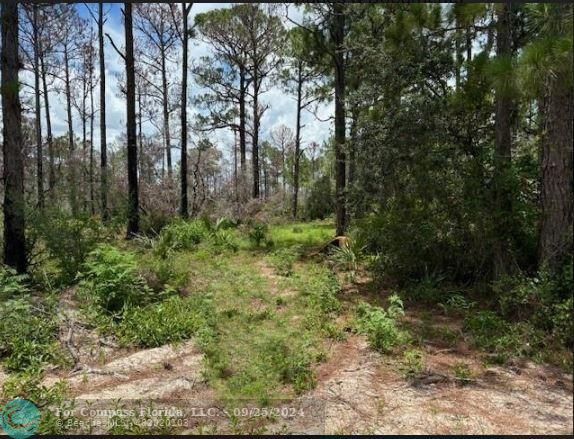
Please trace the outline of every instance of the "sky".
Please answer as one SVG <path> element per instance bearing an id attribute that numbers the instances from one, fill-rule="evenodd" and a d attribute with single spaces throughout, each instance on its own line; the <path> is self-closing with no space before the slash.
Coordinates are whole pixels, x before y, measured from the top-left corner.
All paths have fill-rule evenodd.
<path id="1" fill-rule="evenodd" d="M 113 144 L 115 140 L 125 133 L 126 109 L 126 100 L 118 96 L 119 89 L 116 74 L 125 72 L 125 64 L 106 38 L 105 43 L 106 84 L 106 115 L 108 143 Z M 262 104 L 268 104 L 269 108 L 264 114 L 261 122 L 260 141 L 268 139 L 273 128 L 283 124 L 295 130 L 296 103 L 294 98 L 277 86 L 272 86 L 261 98 Z M 320 144 L 330 136 L 332 128 L 332 122 L 321 122 L 312 114 L 304 112 L 302 116 L 302 135 L 303 147 L 309 142 L 314 141 Z M 104 12 L 108 11 L 108 17 L 104 31 L 108 33 L 118 47 L 122 48 L 124 44 L 124 31 L 121 12 L 122 4 L 105 4 Z M 52 93 L 51 113 L 54 136 L 66 134 L 67 122 L 65 98 L 63 94 Z M 233 135 L 229 129 L 221 129 L 208 136 L 225 155 L 230 153 L 233 143 Z M 189 47 L 189 65 L 191 66 L 198 58 L 209 54 L 210 50 L 209 46 L 196 40 L 192 40 Z M 229 7 L 231 3 L 195 3 L 192 8 L 189 21 L 191 26 L 196 14 L 218 8 Z M 88 6 L 97 13 L 97 4 L 77 4 L 78 12 L 95 28 L 95 23 L 88 11 Z M 190 73 L 188 77 L 188 92 L 191 97 L 202 92 L 195 83 L 194 76 Z M 325 104 L 320 107 L 317 113 L 320 119 L 326 120 L 332 113 L 332 104 Z M 143 125 L 143 132 L 149 135 L 158 132 L 150 122 Z M 74 114 L 74 128 L 76 135 L 81 134 L 81 123 L 77 114 Z M 301 19 L 301 13 L 290 6 L 290 17 L 297 20 Z M 94 143 L 99 146 L 99 129 L 94 129 Z M 179 119 L 176 113 L 171 126 L 176 127 Z M 99 87 L 96 87 L 94 99 L 99 102 Z M 198 134 L 191 132 L 192 143 L 198 139 Z M 188 114 L 194 115 L 196 111 L 190 104 Z M 174 139 L 173 144 L 177 146 L 179 139 Z M 94 126 L 98 127 L 98 114 Z M 286 28 L 291 25 L 285 20 Z"/>

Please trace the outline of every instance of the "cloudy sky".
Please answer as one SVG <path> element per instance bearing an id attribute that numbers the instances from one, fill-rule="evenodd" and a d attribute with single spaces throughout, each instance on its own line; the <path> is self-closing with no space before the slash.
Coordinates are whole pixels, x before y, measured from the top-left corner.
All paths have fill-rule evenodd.
<path id="1" fill-rule="evenodd" d="M 106 39 L 105 55 L 106 63 L 106 101 L 108 142 L 113 143 L 121 135 L 125 133 L 126 102 L 118 96 L 118 86 L 116 74 L 125 72 L 124 62 Z M 284 124 L 293 129 L 295 122 L 295 100 L 278 87 L 273 87 L 261 97 L 263 104 L 268 104 L 269 108 L 265 113 L 262 120 L 260 140 L 268 139 L 271 131 L 277 125 Z M 313 115 L 304 112 L 302 136 L 304 144 L 311 141 L 321 142 L 329 137 L 332 127 L 330 122 L 321 122 Z M 118 47 L 124 47 L 124 31 L 121 12 L 122 4 L 105 4 L 104 10 L 109 12 L 104 32 L 108 33 Z M 63 95 L 53 93 L 51 109 L 54 135 L 63 135 L 67 129 L 65 100 Z M 219 130 L 209 136 L 223 152 L 228 153 L 231 149 L 233 137 L 229 130 Z M 199 57 L 209 54 L 209 46 L 192 39 L 189 52 L 191 66 Z M 195 15 L 216 8 L 229 7 L 230 4 L 220 3 L 194 3 L 189 23 L 193 23 Z M 93 11 L 97 11 L 97 4 L 76 4 L 81 16 L 89 20 L 90 25 L 96 26 L 87 9 L 91 7 Z M 318 115 L 321 119 L 327 119 L 332 113 L 332 105 L 325 105 L 319 108 Z M 201 92 L 195 83 L 192 73 L 188 77 L 190 82 L 189 89 L 190 97 Z M 77 135 L 82 132 L 79 117 L 74 113 L 74 127 Z M 290 17 L 299 20 L 302 16 L 292 5 L 289 9 Z M 144 133 L 151 134 L 157 130 L 149 122 L 144 128 Z M 95 144 L 99 145 L 99 130 L 94 129 Z M 171 126 L 176 126 L 178 118 L 176 114 Z M 97 87 L 95 101 L 98 102 L 99 87 Z M 192 132 L 192 140 L 197 140 L 197 135 Z M 196 110 L 190 106 L 188 110 L 193 114 Z M 175 146 L 180 141 L 174 140 Z M 289 22 L 285 21 L 286 26 L 289 27 Z M 98 123 L 96 118 L 96 128 Z"/>

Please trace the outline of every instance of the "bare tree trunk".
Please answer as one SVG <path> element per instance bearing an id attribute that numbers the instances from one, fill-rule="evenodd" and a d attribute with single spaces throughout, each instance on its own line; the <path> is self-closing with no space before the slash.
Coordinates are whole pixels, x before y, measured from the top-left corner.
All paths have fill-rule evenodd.
<path id="1" fill-rule="evenodd" d="M 103 11 L 103 4 L 99 2 L 98 13 L 98 28 L 99 50 L 100 89 L 100 162 L 101 182 L 100 186 L 101 212 L 102 221 L 107 223 L 109 216 L 107 201 L 108 184 L 107 163 L 106 121 L 105 72 L 104 39 L 103 24 L 104 26 Z"/>
<path id="2" fill-rule="evenodd" d="M 18 4 L 14 2 L 4 2 L 1 4 L 2 16 L 1 28 L 2 44 L 0 63 L 1 69 L 1 79 L 3 127 L 3 150 L 4 164 L 3 168 L 4 196 L 3 212 L 4 216 L 4 263 L 14 268 L 20 273 L 24 273 L 27 267 L 25 233 L 24 176 L 24 167 L 22 151 L 21 113 L 18 72 L 19 67 L 18 50 Z"/>
<path id="3" fill-rule="evenodd" d="M 47 133 L 48 156 L 49 168 L 48 183 L 48 187 L 51 192 L 55 185 L 55 155 L 53 145 L 53 140 L 51 122 L 50 114 L 49 95 L 47 84 L 47 74 L 44 59 L 45 55 L 42 48 L 40 50 L 40 62 L 42 85 L 43 90 Z"/>
<path id="4" fill-rule="evenodd" d="M 234 132 L 234 145 L 233 149 L 234 163 L 234 183 L 235 201 L 237 202 L 239 201 L 238 184 L 238 161 L 237 152 L 238 148 L 237 137 L 237 133 L 235 129 Z"/>
<path id="5" fill-rule="evenodd" d="M 254 66 L 253 69 L 254 73 L 253 82 L 253 122 L 252 145 L 252 161 L 253 175 L 252 198 L 256 199 L 260 197 L 259 183 L 260 185 L 259 153 L 258 142 L 259 126 L 260 122 L 259 117 L 258 99 L 259 87 L 259 79 L 257 75 L 257 70 L 258 66 Z"/>
<path id="6" fill-rule="evenodd" d="M 87 149 L 87 106 L 86 102 L 87 98 L 87 85 L 83 77 L 84 84 L 82 86 L 82 94 L 83 92 L 82 101 L 82 113 L 81 117 L 82 121 L 82 159 L 79 163 L 81 167 L 82 177 L 82 186 L 81 193 L 83 204 L 83 210 L 87 212 L 87 205 L 86 188 L 88 179 L 86 173 L 84 160 L 85 160 Z"/>
<path id="7" fill-rule="evenodd" d="M 181 196 L 180 205 L 180 215 L 183 219 L 188 217 L 188 194 L 187 171 L 187 89 L 188 67 L 188 18 L 190 7 L 186 6 L 186 3 L 181 3 L 183 24 L 182 29 L 182 79 L 181 102 L 181 146 L 180 175 Z"/>
<path id="8" fill-rule="evenodd" d="M 239 138 L 240 160 L 240 183 L 241 199 L 244 199 L 244 191 L 246 191 L 246 178 L 247 174 L 246 163 L 246 96 L 247 91 L 246 74 L 244 67 L 240 67 L 240 79 L 239 102 Z"/>
<path id="9" fill-rule="evenodd" d="M 93 216 L 95 213 L 95 208 L 94 185 L 94 138 L 93 134 L 94 126 L 94 118 L 95 114 L 94 105 L 94 90 L 93 77 L 94 73 L 91 69 L 90 76 L 90 140 L 89 163 L 89 180 L 90 202 L 90 211 Z"/>
<path id="10" fill-rule="evenodd" d="M 33 6 L 33 32 L 34 68 L 35 90 L 35 121 L 37 165 L 37 189 L 38 207 L 41 211 L 44 207 L 43 168 L 42 131 L 41 126 L 40 81 L 39 54 L 40 49 L 39 44 L 38 19 L 38 7 L 35 3 Z"/>
<path id="11" fill-rule="evenodd" d="M 346 164 L 345 143 L 346 139 L 345 126 L 345 76 L 344 43 L 345 15 L 343 10 L 344 4 L 338 3 L 334 3 L 334 24 L 333 34 L 335 46 L 334 66 L 335 68 L 335 157 L 336 165 L 335 169 L 336 177 L 336 234 L 339 236 L 345 233 L 347 224 L 345 187 L 346 183 Z"/>
<path id="12" fill-rule="evenodd" d="M 301 120 L 302 98 L 302 88 L 303 84 L 302 73 L 302 61 L 298 61 L 298 66 L 297 95 L 296 126 L 294 159 L 293 186 L 292 215 L 295 220 L 297 218 L 298 210 L 299 175 L 300 173 L 300 157 L 301 153 L 300 149 L 301 141 Z"/>
<path id="13" fill-rule="evenodd" d="M 74 159 L 74 150 L 75 152 L 74 138 L 72 114 L 70 77 L 69 54 L 68 46 L 64 46 L 64 51 L 65 88 L 67 113 L 69 157 L 68 182 L 70 193 L 70 205 L 73 216 L 77 215 L 77 201 L 76 174 L 75 170 L 76 166 Z"/>
<path id="14" fill-rule="evenodd" d="M 162 50 L 161 55 L 161 65 L 162 87 L 162 94 L 163 92 L 162 101 L 163 117 L 164 139 L 165 143 L 168 177 L 171 181 L 172 173 L 172 163 L 170 139 L 169 117 L 168 98 L 169 100 L 167 79 L 166 62 L 166 57 L 165 52 L 166 51 Z"/>
<path id="15" fill-rule="evenodd" d="M 127 161 L 128 183 L 128 216 L 127 239 L 133 238 L 139 231 L 139 201 L 138 197 L 137 154 L 137 144 L 135 100 L 135 70 L 133 44 L 133 35 L 132 4 L 127 1 L 124 5 L 125 27 L 125 41 L 126 49 L 125 53 L 126 71 L 127 128 Z"/>
<path id="16" fill-rule="evenodd" d="M 568 253 L 572 252 L 573 212 L 573 143 L 574 95 L 572 87 L 567 78 L 563 75 L 550 79 L 547 90 L 544 120 L 544 127 L 542 139 L 541 186 L 541 200 L 542 212 L 539 247 L 540 267 L 546 266 L 552 271 L 558 271 Z"/>
<path id="17" fill-rule="evenodd" d="M 512 234 L 512 200 L 508 181 L 511 168 L 511 154 L 512 148 L 511 117 L 513 101 L 506 90 L 497 90 L 495 101 L 495 190 L 497 224 L 499 235 L 495 247 L 494 268 L 494 275 L 496 279 L 510 272 L 512 264 L 511 238 Z M 512 18 L 509 2 L 498 5 L 499 9 L 497 21 L 497 58 L 510 58 L 512 54 Z"/>

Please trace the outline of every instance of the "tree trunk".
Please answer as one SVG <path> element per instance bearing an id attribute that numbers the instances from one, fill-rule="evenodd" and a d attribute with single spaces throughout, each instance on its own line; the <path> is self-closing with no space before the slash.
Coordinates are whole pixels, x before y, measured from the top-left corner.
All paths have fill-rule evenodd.
<path id="1" fill-rule="evenodd" d="M 239 102 L 239 138 L 240 160 L 240 183 L 241 199 L 244 199 L 246 188 L 246 177 L 247 173 L 246 164 L 246 95 L 247 91 L 246 78 L 246 73 L 244 68 L 240 66 L 240 79 Z"/>
<path id="2" fill-rule="evenodd" d="M 74 152 L 75 148 L 74 143 L 74 138 L 72 114 L 70 76 L 69 58 L 68 47 L 64 46 L 64 59 L 65 81 L 65 92 L 66 96 L 67 116 L 69 149 L 68 172 L 68 181 L 70 193 L 70 205 L 73 216 L 77 215 L 77 200 L 76 177 L 74 158 Z"/>
<path id="3" fill-rule="evenodd" d="M 94 106 L 94 98 L 93 94 L 94 88 L 93 80 L 94 74 L 92 64 L 92 69 L 90 72 L 90 140 L 89 163 L 89 180 L 90 202 L 90 212 L 93 216 L 95 213 L 94 182 L 94 138 L 93 134 L 94 126 L 94 117 L 95 113 Z"/>
<path id="4" fill-rule="evenodd" d="M 82 176 L 82 188 L 81 192 L 83 200 L 83 210 L 87 212 L 87 205 L 86 188 L 88 179 L 86 175 L 85 168 L 85 160 L 87 149 L 87 106 L 86 102 L 87 94 L 87 85 L 84 78 L 82 102 L 82 113 L 81 117 L 82 121 L 82 160 L 78 162 L 81 166 Z"/>
<path id="5" fill-rule="evenodd" d="M 35 91 L 35 121 L 37 165 L 37 189 L 38 207 L 41 211 L 44 207 L 43 169 L 42 131 L 41 126 L 40 83 L 39 51 L 38 12 L 38 7 L 35 3 L 33 6 L 33 33 L 34 67 Z"/>
<path id="6" fill-rule="evenodd" d="M 161 52 L 161 65 L 162 87 L 162 106 L 163 112 L 164 134 L 165 147 L 166 151 L 166 156 L 168 177 L 171 181 L 172 173 L 172 163 L 170 139 L 169 116 L 168 99 L 169 99 L 167 79 L 166 62 L 166 57 L 165 52 L 163 49 Z"/>
<path id="7" fill-rule="evenodd" d="M 294 159 L 293 186 L 292 215 L 295 220 L 297 218 L 298 210 L 298 201 L 299 183 L 300 165 L 301 125 L 302 94 L 303 81 L 302 74 L 302 61 L 298 61 L 297 95 L 296 126 Z"/>
<path id="8" fill-rule="evenodd" d="M 345 143 L 346 139 L 345 126 L 345 86 L 344 33 L 345 25 L 344 4 L 340 3 L 334 3 L 334 20 L 333 33 L 335 48 L 334 60 L 335 80 L 335 156 L 336 168 L 335 166 L 336 182 L 336 234 L 339 236 L 345 235 L 347 218 L 346 211 L 346 195 L 345 191 L 346 179 L 346 164 Z"/>
<path id="9" fill-rule="evenodd" d="M 541 267 L 545 267 L 555 272 L 559 270 L 566 257 L 572 250 L 573 214 L 573 142 L 574 94 L 569 80 L 563 74 L 551 79 L 547 87 L 544 121 L 544 127 L 542 139 L 541 184 L 541 202 L 542 212 L 539 247 L 539 258 Z"/>
<path id="10" fill-rule="evenodd" d="M 3 150 L 4 164 L 3 168 L 4 196 L 3 212 L 4 216 L 4 263 L 22 273 L 26 271 L 25 215 L 24 194 L 24 166 L 22 150 L 21 113 L 18 73 L 19 66 L 18 51 L 18 7 L 16 2 L 5 2 L 1 3 L 2 17 L 1 28 L 2 40 L 1 57 L 0 61 L 1 71 L 2 110 L 3 120 Z"/>
<path id="11" fill-rule="evenodd" d="M 139 201 L 138 197 L 137 154 L 137 142 L 135 100 L 135 67 L 134 62 L 133 39 L 132 4 L 128 2 L 124 3 L 125 27 L 125 42 L 126 48 L 125 52 L 126 72 L 127 127 L 127 161 L 128 183 L 128 215 L 127 238 L 131 240 L 139 231 Z"/>
<path id="12" fill-rule="evenodd" d="M 181 102 L 181 141 L 180 180 L 181 191 L 180 210 L 180 215 L 183 219 L 188 217 L 188 195 L 187 172 L 187 85 L 188 63 L 188 10 L 185 3 L 181 3 L 182 11 L 183 24 L 182 37 L 182 79 Z"/>
<path id="13" fill-rule="evenodd" d="M 512 252 L 511 248 L 512 230 L 512 201 L 509 181 L 511 166 L 512 135 L 511 130 L 511 116 L 513 103 L 508 90 L 496 90 L 495 107 L 495 174 L 494 179 L 498 238 L 495 246 L 494 265 L 494 277 L 498 278 L 509 273 L 512 266 Z M 502 59 L 509 59 L 512 55 L 512 18 L 510 4 L 504 3 L 496 6 L 499 7 L 497 22 L 497 58 Z"/>
<path id="14" fill-rule="evenodd" d="M 108 181 L 107 168 L 107 155 L 106 132 L 106 124 L 105 71 L 104 42 L 103 21 L 103 4 L 99 2 L 98 17 L 99 60 L 100 80 L 100 164 L 101 180 L 100 185 L 101 213 L 102 221 L 107 222 L 109 218 L 107 203 Z"/>
<path id="15" fill-rule="evenodd" d="M 53 144 L 53 140 L 51 123 L 49 99 L 49 91 L 47 85 L 47 73 L 45 68 L 44 55 L 43 50 L 41 50 L 40 60 L 42 84 L 44 100 L 46 123 L 48 154 L 49 173 L 48 178 L 48 187 L 51 192 L 56 184 L 55 167 L 55 154 Z"/>
<path id="16" fill-rule="evenodd" d="M 259 111 L 258 107 L 259 79 L 257 73 L 258 66 L 253 66 L 253 122 L 252 145 L 252 159 L 253 177 L 252 198 L 256 199 L 260 197 L 259 183 L 260 185 L 259 152 L 258 144 L 259 124 Z"/>

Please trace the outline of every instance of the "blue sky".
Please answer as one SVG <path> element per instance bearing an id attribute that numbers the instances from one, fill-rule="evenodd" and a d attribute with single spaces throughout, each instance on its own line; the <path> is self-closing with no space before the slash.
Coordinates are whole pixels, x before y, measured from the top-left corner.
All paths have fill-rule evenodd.
<path id="1" fill-rule="evenodd" d="M 106 59 L 106 90 L 108 141 L 112 143 L 125 132 L 125 117 L 126 107 L 125 100 L 117 96 L 118 86 L 114 72 L 125 72 L 125 67 L 123 61 L 106 39 L 105 55 Z M 271 130 L 276 126 L 283 124 L 294 129 L 295 119 L 295 100 L 278 87 L 272 87 L 261 98 L 262 104 L 268 104 L 269 108 L 265 113 L 262 120 L 260 139 L 265 140 L 269 138 Z M 329 137 L 332 128 L 330 122 L 320 122 L 311 114 L 303 113 L 303 123 L 302 138 L 304 144 L 312 141 L 321 142 Z M 124 32 L 121 13 L 122 4 L 105 4 L 104 11 L 108 11 L 108 19 L 105 25 L 105 32 L 109 34 L 119 48 L 124 45 Z M 67 129 L 64 96 L 54 95 L 53 99 L 61 105 L 53 105 L 54 135 L 64 134 Z M 233 143 L 233 135 L 227 130 L 217 130 L 210 138 L 222 152 L 228 154 Z M 229 7 L 230 3 L 195 3 L 192 8 L 190 23 L 193 23 L 195 14 L 218 8 Z M 209 54 L 209 47 L 197 41 L 193 41 L 190 45 L 190 65 L 201 56 Z M 96 26 L 94 22 L 86 8 L 91 7 L 93 11 L 97 11 L 97 4 L 76 4 L 81 16 L 89 20 L 90 25 Z M 330 116 L 332 107 L 329 103 L 320 108 L 318 113 L 322 120 Z M 190 84 L 189 93 L 193 95 L 200 92 L 196 85 L 192 73 L 189 77 Z M 153 134 L 156 129 L 149 122 L 144 128 L 145 134 Z M 80 119 L 74 114 L 74 129 L 80 132 Z M 290 8 L 292 17 L 300 18 L 300 13 Z M 99 141 L 99 132 L 95 129 L 94 138 L 96 145 Z M 190 105 L 187 110 L 193 115 L 196 110 Z M 192 141 L 197 140 L 197 135 L 192 132 Z M 175 139 L 174 144 L 180 142 Z"/>

